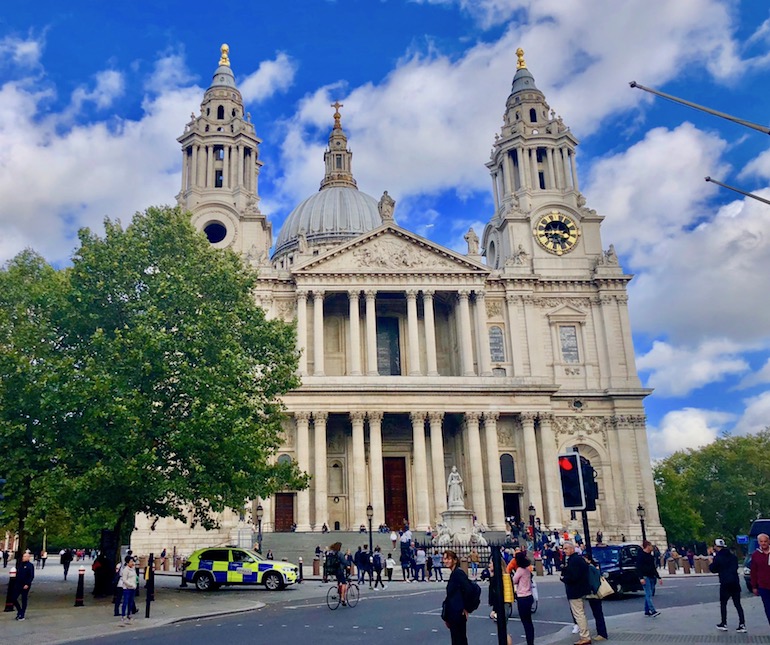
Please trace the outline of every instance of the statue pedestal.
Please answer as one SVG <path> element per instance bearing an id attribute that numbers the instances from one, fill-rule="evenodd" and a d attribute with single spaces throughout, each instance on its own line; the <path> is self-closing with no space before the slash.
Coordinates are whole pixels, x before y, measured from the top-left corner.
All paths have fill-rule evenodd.
<path id="1" fill-rule="evenodd" d="M 467 545 L 485 545 L 486 541 L 480 533 L 474 529 L 473 519 L 474 515 L 473 511 L 464 509 L 460 510 L 449 510 L 441 513 L 443 522 L 450 536 L 449 540 L 452 544 Z"/>

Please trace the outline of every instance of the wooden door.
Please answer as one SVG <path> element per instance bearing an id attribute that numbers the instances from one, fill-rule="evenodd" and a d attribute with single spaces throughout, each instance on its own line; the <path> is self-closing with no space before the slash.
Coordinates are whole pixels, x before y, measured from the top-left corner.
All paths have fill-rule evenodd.
<path id="1" fill-rule="evenodd" d="M 384 502 L 385 506 L 385 522 L 391 529 L 396 530 L 403 528 L 403 520 L 409 516 L 407 496 L 406 460 L 402 457 L 384 457 L 383 461 L 385 496 Z"/>
<path id="2" fill-rule="evenodd" d="M 275 496 L 275 523 L 274 530 L 277 532 L 290 532 L 294 519 L 294 493 L 277 493 Z"/>

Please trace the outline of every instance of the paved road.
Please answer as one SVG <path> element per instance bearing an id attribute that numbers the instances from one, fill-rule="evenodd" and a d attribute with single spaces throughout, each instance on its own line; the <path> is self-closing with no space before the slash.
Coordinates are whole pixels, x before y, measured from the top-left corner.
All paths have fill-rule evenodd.
<path id="1" fill-rule="evenodd" d="M 447 643 L 448 633 L 440 619 L 440 605 L 444 595 L 444 584 L 395 583 L 385 591 L 362 590 L 361 602 L 353 609 L 341 607 L 331 612 L 322 598 L 292 599 L 286 600 L 284 594 L 260 595 L 270 603 L 261 610 L 234 616 L 191 621 L 160 627 L 150 631 L 135 631 L 132 626 L 115 626 L 116 635 L 97 639 L 80 641 L 84 643 L 127 643 L 138 638 L 144 643 L 173 644 L 241 642 L 259 635 L 260 642 L 338 644 L 366 642 L 372 645 L 391 643 L 397 638 L 417 643 Z M 688 606 L 715 601 L 719 584 L 710 576 L 666 580 L 656 596 L 656 607 L 667 613 L 679 612 L 686 616 Z M 535 618 L 535 627 L 539 642 L 549 634 L 554 638 L 571 620 L 562 585 L 555 579 L 545 579 L 540 584 L 540 606 Z M 470 642 L 490 645 L 497 642 L 495 626 L 487 617 L 488 607 L 485 602 L 471 618 L 468 629 Z M 605 601 L 604 608 L 606 617 L 643 612 L 643 595 L 632 594 L 617 600 Z M 510 627 L 515 643 L 520 642 L 523 632 L 514 614 Z M 228 589 L 215 593 L 228 594 Z M 482 599 L 486 601 L 486 585 Z"/>

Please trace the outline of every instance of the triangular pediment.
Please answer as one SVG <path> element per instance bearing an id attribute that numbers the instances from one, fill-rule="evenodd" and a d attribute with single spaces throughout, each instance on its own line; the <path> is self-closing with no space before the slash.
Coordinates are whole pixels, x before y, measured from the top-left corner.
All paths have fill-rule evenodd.
<path id="1" fill-rule="evenodd" d="M 443 247 L 392 224 L 386 224 L 328 252 L 294 269 L 293 274 L 298 275 L 338 273 L 363 273 L 367 274 L 388 273 L 455 273 L 483 275 L 489 273 L 489 269 L 484 265 Z"/>
<path id="2" fill-rule="evenodd" d="M 560 320 L 564 321 L 569 320 L 574 320 L 583 321 L 586 317 L 586 312 L 571 305 L 565 304 L 551 311 L 546 314 L 549 320 Z"/>

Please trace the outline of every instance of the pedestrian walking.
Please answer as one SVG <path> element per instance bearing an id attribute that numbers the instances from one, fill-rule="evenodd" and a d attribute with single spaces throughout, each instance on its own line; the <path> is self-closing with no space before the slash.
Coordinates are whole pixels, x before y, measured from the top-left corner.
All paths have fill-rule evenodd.
<path id="1" fill-rule="evenodd" d="M 471 568 L 471 573 L 474 579 L 477 579 L 478 575 L 478 569 L 480 561 L 480 557 L 477 549 L 474 547 L 471 551 L 469 556 L 469 560 Z"/>
<path id="2" fill-rule="evenodd" d="M 737 611 L 739 624 L 737 629 L 737 633 L 746 633 L 745 617 L 740 598 L 741 593 L 740 580 L 738 574 L 738 558 L 726 545 L 724 539 L 715 539 L 714 547 L 716 551 L 713 561 L 709 566 L 710 572 L 719 574 L 720 590 L 719 594 L 720 604 L 720 623 L 716 626 L 719 631 L 727 631 L 727 602 L 731 598 Z"/>
<path id="3" fill-rule="evenodd" d="M 758 535 L 758 549 L 752 554 L 750 566 L 751 574 L 750 578 L 753 594 L 761 597 L 768 622 L 770 623 L 770 536 L 763 533 Z"/>
<path id="4" fill-rule="evenodd" d="M 578 628 L 580 639 L 574 645 L 590 645 L 591 641 L 589 629 L 585 612 L 584 597 L 591 593 L 588 575 L 588 565 L 583 557 L 576 552 L 575 543 L 569 540 L 565 540 L 563 546 L 566 557 L 566 563 L 561 572 L 561 580 L 565 585 L 566 593 L 573 616 Z"/>
<path id="5" fill-rule="evenodd" d="M 415 581 L 420 580 L 426 583 L 426 563 L 427 559 L 425 549 L 421 546 L 417 546 L 415 553 Z"/>
<path id="6" fill-rule="evenodd" d="M 652 599 L 654 595 L 657 582 L 662 583 L 655 561 L 653 554 L 653 545 L 645 539 L 642 544 L 643 549 L 639 553 L 636 564 L 636 570 L 645 593 L 645 602 L 644 607 L 646 616 L 650 616 L 654 618 L 660 615 L 660 612 L 655 609 Z"/>
<path id="7" fill-rule="evenodd" d="M 597 635 L 593 640 L 600 641 L 604 641 L 609 639 L 605 618 L 603 612 L 602 599 L 592 594 L 587 597 L 592 613 L 594 617 Z M 599 571 L 601 577 L 601 567 L 597 561 L 589 558 L 587 554 L 583 554 L 589 567 L 593 567 Z"/>
<path id="8" fill-rule="evenodd" d="M 532 590 L 532 574 L 530 568 L 530 562 L 525 552 L 518 552 L 515 556 L 517 566 L 516 571 L 513 577 L 517 607 L 520 619 L 525 632 L 526 642 L 527 645 L 534 645 L 534 627 L 532 619 L 532 613 L 534 602 Z"/>
<path id="9" fill-rule="evenodd" d="M 470 583 L 466 574 L 459 566 L 459 558 L 453 550 L 446 550 L 443 555 L 443 564 L 451 571 L 446 589 L 446 597 L 443 602 L 441 616 L 450 631 L 452 645 L 468 645 L 467 632 L 467 625 L 468 613 L 465 608 L 465 590 Z"/>
<path id="10" fill-rule="evenodd" d="M 436 581 L 443 581 L 443 572 L 442 568 L 443 564 L 441 555 L 439 552 L 435 552 L 430 556 L 433 563 L 433 570 L 434 576 Z"/>
<path id="11" fill-rule="evenodd" d="M 374 551 L 372 562 L 373 570 L 375 575 L 374 588 L 376 591 L 378 583 L 383 590 L 386 586 L 382 580 L 381 574 L 383 567 L 383 560 L 380 547 L 377 546 Z"/>
<path id="12" fill-rule="evenodd" d="M 44 569 L 48 555 L 47 550 L 43 549 L 40 554 L 41 565 L 41 569 Z"/>
<path id="13" fill-rule="evenodd" d="M 123 590 L 123 597 L 121 609 L 121 622 L 131 621 L 131 616 L 137 585 L 137 574 L 135 570 L 135 564 L 133 559 L 127 556 L 125 564 L 121 573 L 121 582 Z"/>
<path id="14" fill-rule="evenodd" d="M 17 612 L 16 620 L 24 621 L 28 603 L 28 597 L 31 586 L 35 576 L 35 568 L 30 560 L 31 556 L 29 552 L 25 552 L 22 557 L 22 562 L 17 568 L 17 573 L 15 583 L 15 593 L 14 606 Z"/>
<path id="15" fill-rule="evenodd" d="M 391 583 L 393 574 L 396 564 L 395 560 L 393 558 L 391 553 L 388 553 L 386 560 L 386 564 L 385 564 L 388 583 Z"/>
<path id="16" fill-rule="evenodd" d="M 67 580 L 68 573 L 71 563 L 73 559 L 73 555 L 71 550 L 65 547 L 60 553 L 60 562 L 63 568 L 64 576 L 64 580 Z"/>
<path id="17" fill-rule="evenodd" d="M 3 549 L 2 554 L 3 564 L 3 568 L 6 568 L 9 558 L 10 554 L 8 550 L 9 549 Z"/>

